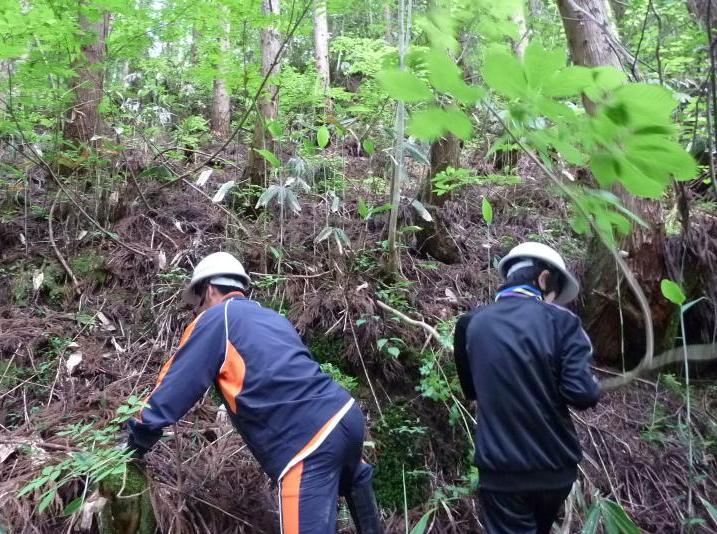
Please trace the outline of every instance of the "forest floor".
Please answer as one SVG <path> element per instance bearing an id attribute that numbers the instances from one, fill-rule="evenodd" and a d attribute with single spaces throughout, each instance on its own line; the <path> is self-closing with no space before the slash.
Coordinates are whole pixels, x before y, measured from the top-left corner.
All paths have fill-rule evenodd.
<path id="1" fill-rule="evenodd" d="M 439 373 L 438 361 L 451 375 L 450 357 L 440 353 L 423 331 L 393 319 L 375 305 L 378 299 L 449 334 L 456 316 L 473 306 L 489 302 L 500 281 L 491 261 L 520 240 L 536 237 L 559 248 L 580 271 L 584 261 L 584 241 L 571 232 L 564 203 L 541 183 L 535 169 L 520 163 L 518 184 L 505 179 L 466 188 L 440 212 L 461 257 L 451 266 L 420 255 L 410 229 L 419 214 L 405 201 L 399 226 L 406 228 L 401 278 L 387 276 L 381 266 L 386 212 L 364 220 L 358 216 L 359 198 L 369 205 L 382 205 L 386 186 L 367 158 L 340 154 L 345 163 L 323 175 L 311 194 L 299 194 L 300 213 L 283 213 L 273 207 L 254 217 L 240 196 L 218 205 L 209 201 L 221 184 L 238 177 L 242 154 L 224 154 L 230 162 L 214 170 L 206 184 L 168 183 L 145 174 L 139 181 L 118 179 L 107 163 L 72 179 L 74 199 L 113 235 L 107 238 L 63 195 L 59 195 L 50 177 L 36 168 L 27 168 L 32 177 L 27 200 L 21 186 L 0 198 L 0 520 L 13 532 L 62 532 L 83 524 L 81 512 L 70 518 L 62 517 L 63 506 L 85 491 L 81 478 L 61 489 L 43 513 L 35 510 L 40 490 L 20 499 L 15 494 L 44 468 L 79 450 L 62 431 L 79 422 L 105 425 L 129 396 L 148 392 L 192 312 L 180 304 L 180 293 L 194 262 L 218 248 L 238 253 L 254 278 L 253 298 L 286 314 L 301 332 L 316 358 L 348 382 L 369 417 L 368 460 L 377 463 L 376 486 L 390 532 L 404 532 L 404 485 L 411 526 L 432 508 L 431 532 L 466 532 L 478 530 L 476 503 L 466 489 L 470 446 Z M 574 415 L 585 452 L 579 484 L 570 499 L 563 532 L 579 532 L 595 492 L 619 502 L 644 532 L 679 532 L 691 521 L 697 530 L 713 531 L 716 525 L 702 502 L 717 503 L 717 389 L 706 381 L 692 392 L 695 472 L 689 473 L 684 389 L 672 375 L 661 375 L 606 396 L 598 408 Z M 147 456 L 151 500 L 161 532 L 269 532 L 276 522 L 275 491 L 209 394 Z M 343 229 L 351 246 L 332 238 L 317 243 L 315 238 L 325 226 Z M 495 222 L 487 227 L 481 216 L 481 199 L 488 195 L 495 211 Z M 98 528 L 90 509 L 100 496 L 88 493 L 86 506 L 91 531 Z M 688 484 L 693 489 L 694 519 L 686 517 Z M 427 169 L 417 164 L 411 167 L 414 179 Z M 348 532 L 351 525 L 342 511 L 341 527 Z M 337 203 L 329 191 L 334 189 L 343 201 Z M 131 157 L 120 164 L 131 171 Z M 399 348 L 398 357 L 385 349 Z"/>

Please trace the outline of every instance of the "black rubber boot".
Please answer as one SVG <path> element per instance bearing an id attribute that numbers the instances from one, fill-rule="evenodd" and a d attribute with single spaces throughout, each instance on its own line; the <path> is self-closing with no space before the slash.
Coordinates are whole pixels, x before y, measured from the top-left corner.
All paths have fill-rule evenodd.
<path id="1" fill-rule="evenodd" d="M 371 483 L 360 486 L 355 486 L 347 498 L 347 502 L 349 510 L 357 530 L 358 534 L 383 534 L 383 529 L 381 525 L 379 512 L 374 493 Z"/>

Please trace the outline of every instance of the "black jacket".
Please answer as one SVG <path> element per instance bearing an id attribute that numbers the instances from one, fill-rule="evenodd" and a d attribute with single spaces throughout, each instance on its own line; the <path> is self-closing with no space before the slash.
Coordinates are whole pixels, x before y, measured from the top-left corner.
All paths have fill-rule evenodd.
<path id="1" fill-rule="evenodd" d="M 590 368 L 592 347 L 578 317 L 564 308 L 543 302 L 538 296 L 520 296 L 509 288 L 500 292 L 496 303 L 476 309 L 461 317 L 456 326 L 454 348 L 458 373 L 465 396 L 477 401 L 477 417 L 475 461 L 480 470 L 481 487 L 495 491 L 523 491 L 551 489 L 567 486 L 574 482 L 582 455 L 576 431 L 567 407 L 585 409 L 596 405 L 600 395 L 600 388 Z"/>

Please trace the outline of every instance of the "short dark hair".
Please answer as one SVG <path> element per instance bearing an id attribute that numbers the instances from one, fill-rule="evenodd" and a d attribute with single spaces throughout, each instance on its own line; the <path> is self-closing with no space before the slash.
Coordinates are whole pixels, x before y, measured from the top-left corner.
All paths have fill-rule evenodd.
<path id="1" fill-rule="evenodd" d="M 235 286 L 229 286 L 221 285 L 209 284 L 213 287 L 223 295 L 226 295 L 233 292 L 239 291 L 243 291 L 243 289 Z"/>
<path id="2" fill-rule="evenodd" d="M 559 293 L 564 282 L 562 274 L 556 269 L 544 262 L 537 260 L 533 260 L 533 265 L 524 267 L 517 270 L 508 276 L 506 282 L 510 285 L 531 285 L 539 289 L 538 279 L 541 273 L 546 270 L 550 273 L 544 293 L 548 294 L 552 292 Z M 510 264 L 506 267 L 510 270 Z M 520 261 L 519 257 L 516 261 Z"/>
<path id="3" fill-rule="evenodd" d="M 209 285 L 217 289 L 221 295 L 226 295 L 233 292 L 240 291 L 245 291 L 245 289 L 234 286 L 228 286 L 224 285 L 212 284 L 207 280 L 203 280 L 194 287 L 194 291 L 197 295 L 201 297 L 204 293 Z"/>

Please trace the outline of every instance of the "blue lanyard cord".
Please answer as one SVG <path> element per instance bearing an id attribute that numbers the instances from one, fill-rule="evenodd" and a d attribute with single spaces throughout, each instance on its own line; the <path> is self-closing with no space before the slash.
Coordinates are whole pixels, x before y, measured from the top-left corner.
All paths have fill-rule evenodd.
<path id="1" fill-rule="evenodd" d="M 533 298 L 543 301 L 542 293 L 535 287 L 528 285 L 520 285 L 518 286 L 513 286 L 505 288 L 497 293 L 495 301 L 497 301 L 502 298 L 509 297 L 514 297 Z"/>

